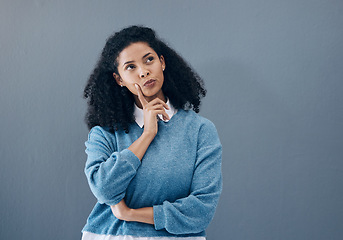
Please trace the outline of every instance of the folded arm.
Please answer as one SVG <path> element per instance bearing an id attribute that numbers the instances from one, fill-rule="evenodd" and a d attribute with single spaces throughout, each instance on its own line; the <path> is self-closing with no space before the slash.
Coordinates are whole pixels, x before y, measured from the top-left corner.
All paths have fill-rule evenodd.
<path id="1" fill-rule="evenodd" d="M 136 209 L 128 209 L 124 201 L 116 206 L 112 206 L 112 211 L 116 216 L 116 210 L 119 211 L 126 207 L 126 211 L 122 211 L 123 214 L 117 215 L 123 220 L 140 222 L 154 224 L 156 230 L 164 229 L 170 233 L 175 234 L 182 234 L 197 233 L 205 230 L 212 219 L 222 190 L 222 181 L 221 166 L 222 148 L 214 124 L 202 129 L 203 133 L 198 144 L 197 158 L 193 174 L 190 195 L 184 198 L 178 199 L 174 202 L 164 201 L 162 205 L 156 205 L 151 207 Z"/>

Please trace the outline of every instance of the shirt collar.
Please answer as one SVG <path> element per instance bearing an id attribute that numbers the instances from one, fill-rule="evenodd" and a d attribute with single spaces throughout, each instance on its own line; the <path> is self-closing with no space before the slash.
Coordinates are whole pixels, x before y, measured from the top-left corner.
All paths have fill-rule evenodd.
<path id="1" fill-rule="evenodd" d="M 144 114 L 143 109 L 140 109 L 134 102 L 134 115 L 136 123 L 142 128 L 144 125 Z M 177 108 L 176 110 L 171 104 L 168 98 L 166 103 L 170 109 L 165 109 L 165 110 L 169 117 L 171 119 L 173 115 L 177 112 Z M 158 114 L 160 120 L 165 121 L 163 122 L 167 122 L 170 120 L 163 120 L 163 118 L 161 114 Z"/>

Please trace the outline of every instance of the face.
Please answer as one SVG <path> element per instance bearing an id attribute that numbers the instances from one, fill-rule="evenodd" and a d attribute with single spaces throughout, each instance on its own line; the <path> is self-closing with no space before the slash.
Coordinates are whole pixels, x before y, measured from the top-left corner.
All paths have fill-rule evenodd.
<path id="1" fill-rule="evenodd" d="M 161 89 L 164 81 L 163 71 L 165 67 L 165 62 L 163 56 L 158 56 L 156 52 L 145 42 L 136 42 L 138 43 L 133 43 L 121 51 L 117 59 L 118 67 L 118 71 L 119 75 L 113 73 L 113 75 L 116 80 L 117 84 L 122 85 L 128 88 L 130 92 L 134 94 L 136 101 L 138 100 L 137 95 L 137 90 L 134 84 L 138 84 L 147 100 L 150 101 L 155 98 L 158 97 L 164 100 L 164 96 Z"/>

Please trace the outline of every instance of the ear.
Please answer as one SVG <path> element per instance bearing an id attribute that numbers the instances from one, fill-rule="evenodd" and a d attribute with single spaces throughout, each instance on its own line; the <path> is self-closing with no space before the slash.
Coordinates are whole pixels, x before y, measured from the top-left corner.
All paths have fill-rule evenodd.
<path id="1" fill-rule="evenodd" d="M 123 85 L 123 83 L 121 79 L 120 75 L 116 74 L 117 73 L 113 73 L 113 76 L 116 82 L 119 86 Z"/>
<path id="2" fill-rule="evenodd" d="M 163 55 L 160 56 L 160 61 L 162 65 L 162 68 L 165 69 L 166 68 L 165 61 Z"/>

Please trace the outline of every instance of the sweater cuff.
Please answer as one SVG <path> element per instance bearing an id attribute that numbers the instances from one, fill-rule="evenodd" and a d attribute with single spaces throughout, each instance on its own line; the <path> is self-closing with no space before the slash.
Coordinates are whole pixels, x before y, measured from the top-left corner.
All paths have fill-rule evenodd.
<path id="1" fill-rule="evenodd" d="M 164 228 L 165 228 L 165 220 L 163 208 L 163 205 L 154 205 L 153 208 L 154 222 L 155 230 L 160 230 Z"/>
<path id="2" fill-rule="evenodd" d="M 141 162 L 137 156 L 130 150 L 129 149 L 125 149 L 120 152 L 122 159 L 124 159 L 132 166 L 135 171 L 136 171 L 141 164 Z"/>

